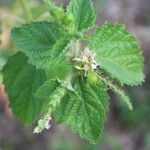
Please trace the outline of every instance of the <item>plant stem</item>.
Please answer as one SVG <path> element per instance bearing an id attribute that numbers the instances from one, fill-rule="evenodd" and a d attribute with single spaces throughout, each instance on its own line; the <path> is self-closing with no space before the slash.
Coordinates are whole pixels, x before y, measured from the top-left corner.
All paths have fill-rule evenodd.
<path id="1" fill-rule="evenodd" d="M 73 40 L 70 48 L 71 52 L 72 59 L 73 58 L 77 58 L 78 56 L 79 51 L 80 47 L 80 44 L 78 40 L 74 40 L 74 42 Z"/>
<path id="2" fill-rule="evenodd" d="M 30 22 L 32 18 L 32 16 L 28 8 L 27 7 L 25 0 L 19 0 L 20 6 L 21 6 L 26 18 L 26 21 Z"/>

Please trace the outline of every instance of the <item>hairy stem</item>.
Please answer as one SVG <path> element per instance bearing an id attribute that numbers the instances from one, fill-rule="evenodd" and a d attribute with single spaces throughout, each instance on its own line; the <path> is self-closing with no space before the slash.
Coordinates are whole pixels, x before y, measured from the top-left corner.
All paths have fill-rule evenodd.
<path id="1" fill-rule="evenodd" d="M 123 101 L 124 99 L 124 101 L 128 106 L 130 110 L 133 110 L 133 107 L 128 96 L 126 96 L 124 91 L 119 88 L 118 86 L 113 84 L 111 80 L 106 78 L 107 77 L 104 77 L 100 74 L 99 76 L 102 81 L 107 85 L 108 85 L 110 89 L 112 89 L 116 94 L 122 98 Z"/>
<path id="2" fill-rule="evenodd" d="M 77 58 L 79 54 L 80 46 L 80 44 L 78 40 L 75 40 L 74 42 L 73 40 L 70 48 L 72 54 L 71 54 L 73 58 Z"/>
<path id="3" fill-rule="evenodd" d="M 66 88 L 62 86 L 58 87 L 57 88 L 53 94 L 51 95 L 50 96 L 48 100 L 47 98 L 47 102 L 45 102 L 42 108 L 43 115 L 41 119 L 38 122 L 38 124 L 36 128 L 35 128 L 33 133 L 40 133 L 45 129 L 43 128 L 47 128 L 48 130 L 47 125 L 48 125 L 50 120 L 51 120 L 51 116 L 52 114 L 60 103 L 62 98 L 63 98 L 66 93 Z"/>
<path id="4" fill-rule="evenodd" d="M 26 18 L 26 20 L 30 22 L 32 20 L 32 16 L 26 4 L 25 0 L 19 0 L 20 6 L 21 6 Z"/>

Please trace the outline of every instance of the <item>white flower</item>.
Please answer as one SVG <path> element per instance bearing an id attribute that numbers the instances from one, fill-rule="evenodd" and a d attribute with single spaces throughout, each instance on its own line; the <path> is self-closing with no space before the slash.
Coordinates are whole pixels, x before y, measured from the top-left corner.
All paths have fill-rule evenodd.
<path id="1" fill-rule="evenodd" d="M 50 123 L 49 125 L 49 119 L 45 124 L 45 128 L 48 129 L 50 129 L 51 125 Z"/>
<path id="2" fill-rule="evenodd" d="M 49 125 L 49 122 L 52 118 L 50 116 L 49 121 L 48 119 L 45 123 L 45 127 L 46 129 L 50 129 L 51 125 L 50 123 Z"/>
<path id="3" fill-rule="evenodd" d="M 34 129 L 33 134 L 37 133 L 41 133 L 42 131 L 43 130 L 45 129 L 43 128 L 50 129 L 51 125 L 50 123 L 49 125 L 49 121 L 53 118 L 49 117 L 48 120 L 46 116 L 46 119 L 40 119 L 38 122 L 38 126 Z"/>
<path id="4" fill-rule="evenodd" d="M 75 66 L 76 69 L 80 70 L 84 70 L 85 71 L 85 75 L 86 77 L 86 72 L 92 69 L 93 70 L 97 69 L 98 64 L 95 60 L 96 54 L 95 52 L 92 52 L 88 49 L 90 48 L 85 47 L 84 51 L 81 53 L 81 57 L 79 58 L 74 58 L 73 61 L 81 62 L 81 66 Z"/>

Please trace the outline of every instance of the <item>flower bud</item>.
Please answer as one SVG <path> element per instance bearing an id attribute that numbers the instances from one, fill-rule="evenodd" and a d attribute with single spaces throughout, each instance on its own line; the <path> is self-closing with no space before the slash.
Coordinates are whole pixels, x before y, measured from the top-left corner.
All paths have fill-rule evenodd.
<path id="1" fill-rule="evenodd" d="M 51 16 L 55 18 L 55 19 L 59 19 L 60 17 L 64 16 L 64 9 L 59 7 L 56 7 L 50 10 Z"/>
<path id="2" fill-rule="evenodd" d="M 98 79 L 97 74 L 95 72 L 91 71 L 90 70 L 87 74 L 87 82 L 91 85 L 93 85 L 97 83 Z"/>
<path id="3" fill-rule="evenodd" d="M 74 19 L 74 17 L 72 13 L 69 13 L 65 15 L 63 19 L 63 21 L 64 25 L 68 25 L 73 23 Z"/>

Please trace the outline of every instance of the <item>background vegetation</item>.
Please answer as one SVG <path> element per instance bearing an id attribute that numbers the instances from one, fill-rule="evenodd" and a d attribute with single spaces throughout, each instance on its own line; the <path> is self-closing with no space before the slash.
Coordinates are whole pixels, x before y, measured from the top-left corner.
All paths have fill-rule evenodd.
<path id="1" fill-rule="evenodd" d="M 126 88 L 129 95 L 133 101 L 134 107 L 134 112 L 129 112 L 127 108 L 123 106 L 111 92 L 111 103 L 105 127 L 104 135 L 101 141 L 98 145 L 91 145 L 80 139 L 77 135 L 73 134 L 66 126 L 62 125 L 58 127 L 53 121 L 50 132 L 47 131 L 39 135 L 32 135 L 33 127 L 29 126 L 25 127 L 13 116 L 9 107 L 7 95 L 4 91 L 4 88 L 2 82 L 2 76 L 0 76 L 0 150 L 70 150 L 83 150 L 81 149 L 90 150 L 150 150 L 150 66 L 150 45 L 149 47 L 150 39 L 150 0 L 94 0 L 95 8 L 96 11 L 99 16 L 98 21 L 97 19 L 98 24 L 103 24 L 105 20 L 121 22 L 127 25 L 128 30 L 134 34 L 139 42 L 145 58 L 145 70 L 144 70 L 146 77 L 145 82 L 143 85 L 136 87 Z M 49 18 L 48 12 L 46 7 L 42 1 L 34 0 L 26 0 L 27 9 L 29 10 L 31 14 L 29 14 L 23 10 L 22 0 L 0 0 L 0 21 L 1 31 L 0 60 L 0 70 L 6 62 L 9 56 L 14 53 L 15 45 L 11 40 L 10 33 L 11 28 L 14 26 L 28 22 L 27 16 L 35 21 L 40 20 L 48 20 Z M 57 2 L 65 6 L 68 1 L 66 0 L 57 0 Z"/>

